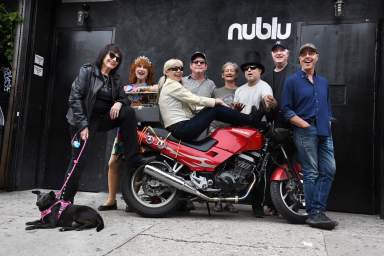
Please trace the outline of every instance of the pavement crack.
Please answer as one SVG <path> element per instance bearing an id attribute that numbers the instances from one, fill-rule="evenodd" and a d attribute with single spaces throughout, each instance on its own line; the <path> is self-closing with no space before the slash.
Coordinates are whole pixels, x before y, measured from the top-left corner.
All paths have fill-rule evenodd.
<path id="1" fill-rule="evenodd" d="M 143 232 L 137 235 L 140 236 L 146 236 L 154 238 L 160 239 L 177 242 L 185 243 L 206 244 L 212 244 L 219 245 L 232 246 L 242 248 L 260 249 L 260 248 L 264 249 L 268 249 L 272 247 L 274 248 L 283 249 L 307 249 L 307 247 L 303 246 L 280 246 L 260 245 L 249 245 L 241 244 L 225 243 L 210 241 L 205 241 L 189 240 L 172 238 L 159 236 L 154 235 L 150 234 L 143 234 Z"/>
<path id="2" fill-rule="evenodd" d="M 132 237 L 121 244 L 112 249 L 106 253 L 101 256 L 105 256 L 120 248 L 142 234 L 143 233 L 147 231 L 152 228 L 155 224 L 152 225 L 138 233 Z"/>
<path id="3" fill-rule="evenodd" d="M 326 255 L 329 255 L 327 246 L 326 241 L 326 239 L 324 233 L 322 234 L 323 238 L 324 247 Z"/>

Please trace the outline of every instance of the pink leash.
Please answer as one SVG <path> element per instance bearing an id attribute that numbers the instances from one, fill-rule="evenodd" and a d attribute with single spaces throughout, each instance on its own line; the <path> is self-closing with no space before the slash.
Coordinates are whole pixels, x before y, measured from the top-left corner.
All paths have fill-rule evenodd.
<path id="1" fill-rule="evenodd" d="M 77 159 L 74 160 L 74 164 L 71 171 L 70 172 L 65 181 L 60 191 L 56 193 L 56 198 L 59 199 L 70 178 L 74 171 L 77 165 L 85 147 L 87 142 L 87 140 L 84 140 L 84 142 L 79 154 L 77 158 Z M 72 145 L 75 138 L 76 134 L 75 134 L 71 141 L 71 145 Z"/>
<path id="2" fill-rule="evenodd" d="M 44 224 L 44 218 L 51 213 L 52 209 L 55 205 L 60 204 L 60 208 L 57 214 L 56 219 L 59 220 L 61 216 L 61 215 L 67 207 L 71 205 L 71 202 L 60 199 L 62 193 L 67 184 L 77 165 L 85 147 L 87 140 L 84 140 L 83 146 L 82 147 L 78 156 L 74 161 L 74 164 L 63 185 L 59 192 L 55 193 L 57 201 L 47 209 L 43 211 L 41 211 L 41 220 Z M 76 134 L 75 134 L 71 141 L 71 145 L 73 145 L 74 140 L 76 136 Z"/>

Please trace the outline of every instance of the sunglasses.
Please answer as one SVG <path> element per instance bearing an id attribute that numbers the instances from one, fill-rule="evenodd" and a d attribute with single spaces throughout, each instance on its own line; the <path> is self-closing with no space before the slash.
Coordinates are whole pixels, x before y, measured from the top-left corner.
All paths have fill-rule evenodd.
<path id="1" fill-rule="evenodd" d="M 196 64 L 201 64 L 202 65 L 207 63 L 204 61 L 200 61 L 196 60 L 191 63 L 198 65 Z"/>
<path id="2" fill-rule="evenodd" d="M 310 56 L 314 56 L 317 52 L 313 50 L 302 50 L 302 52 L 300 52 L 300 56 L 303 57 L 304 57 L 308 55 Z"/>
<path id="3" fill-rule="evenodd" d="M 179 71 L 183 71 L 183 67 L 172 67 L 167 70 L 170 70 L 175 72 Z"/>
<path id="4" fill-rule="evenodd" d="M 247 71 L 249 69 L 254 70 L 258 68 L 257 66 L 253 65 L 248 65 L 244 67 L 243 70 L 243 71 Z"/>
<path id="5" fill-rule="evenodd" d="M 120 63 L 121 57 L 120 57 L 116 54 L 112 52 L 109 52 L 108 54 L 111 59 L 115 59 L 116 61 L 116 62 Z"/>

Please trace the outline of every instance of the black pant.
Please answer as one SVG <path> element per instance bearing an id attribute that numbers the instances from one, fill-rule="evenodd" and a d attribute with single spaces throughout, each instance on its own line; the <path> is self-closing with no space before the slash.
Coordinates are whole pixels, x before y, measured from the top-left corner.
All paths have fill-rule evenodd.
<path id="1" fill-rule="evenodd" d="M 119 112 L 119 116 L 117 119 L 111 120 L 108 113 L 102 114 L 93 114 L 88 128 L 89 130 L 89 139 L 93 138 L 96 131 L 101 131 L 105 132 L 114 128 L 119 127 L 124 145 L 125 155 L 126 159 L 128 160 L 135 156 L 138 152 L 137 131 L 137 124 L 135 112 L 130 106 L 123 105 Z M 84 165 L 84 155 L 86 154 L 88 146 L 85 146 L 81 157 L 65 187 L 61 196 L 61 199 L 73 202 L 74 197 L 77 192 L 81 175 Z M 70 129 L 71 140 L 75 135 L 81 144 L 79 148 L 74 148 L 72 145 L 72 155 L 66 173 L 64 183 L 74 166 L 74 160 L 76 160 L 84 143 L 80 138 L 80 131 L 77 131 L 75 127 L 71 126 Z"/>
<path id="2" fill-rule="evenodd" d="M 216 106 L 212 108 L 205 108 L 199 112 L 192 118 L 186 121 L 182 121 L 171 126 L 169 130 L 171 131 L 173 136 L 181 140 L 186 141 L 190 141 L 196 138 L 206 129 L 207 129 L 212 121 L 216 120 L 235 125 L 245 125 L 256 126 L 257 124 L 256 119 L 251 117 L 250 115 L 244 114 L 230 108 L 222 106 Z"/>

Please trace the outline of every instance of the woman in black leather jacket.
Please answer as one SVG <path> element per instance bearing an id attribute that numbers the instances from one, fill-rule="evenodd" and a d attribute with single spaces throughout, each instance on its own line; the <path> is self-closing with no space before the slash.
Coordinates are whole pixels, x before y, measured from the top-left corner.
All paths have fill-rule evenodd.
<path id="1" fill-rule="evenodd" d="M 122 53 L 118 46 L 110 44 L 104 47 L 100 52 L 95 64 L 86 64 L 81 67 L 78 75 L 72 84 L 69 100 L 69 108 L 66 116 L 70 127 L 71 137 L 78 138 L 80 145 L 73 145 L 72 150 L 72 156 L 67 171 L 66 177 L 71 172 L 74 163 L 85 140 L 92 137 L 96 131 L 107 131 L 114 128 L 119 127 L 122 134 L 122 140 L 125 146 L 125 156 L 132 166 L 139 161 L 137 138 L 137 124 L 134 110 L 130 106 L 130 102 L 125 93 L 120 83 L 119 78 L 116 72 L 122 61 Z M 61 196 L 62 199 L 72 202 L 77 191 L 82 168 L 81 161 L 79 161 L 78 165 L 69 180 Z M 86 150 L 85 146 L 83 154 Z"/>

